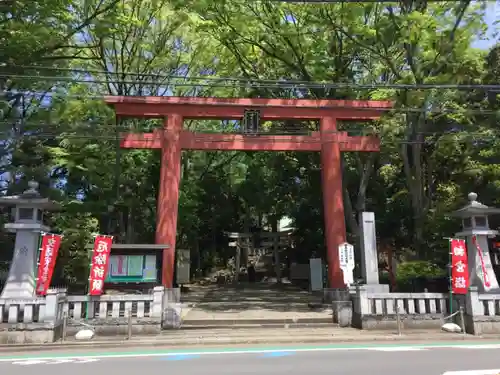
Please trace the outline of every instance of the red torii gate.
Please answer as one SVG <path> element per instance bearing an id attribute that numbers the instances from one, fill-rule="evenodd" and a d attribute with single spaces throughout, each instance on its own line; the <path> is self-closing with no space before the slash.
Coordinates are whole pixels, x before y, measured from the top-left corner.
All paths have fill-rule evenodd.
<path id="1" fill-rule="evenodd" d="M 185 149 L 206 150 L 281 151 L 321 151 L 325 230 L 330 288 L 344 288 L 343 275 L 339 265 L 338 252 L 338 245 L 344 242 L 346 237 L 342 186 L 341 151 L 356 151 L 375 152 L 379 151 L 379 138 L 371 136 L 349 136 L 344 132 L 337 132 L 337 120 L 374 120 L 380 118 L 381 114 L 392 107 L 392 102 L 383 101 L 331 100 L 223 98 L 181 97 L 142 97 L 108 96 L 104 102 L 114 107 L 117 116 L 124 117 L 155 118 L 165 118 L 164 127 L 152 133 L 136 134 L 126 134 L 121 143 L 122 148 L 162 149 L 160 185 L 157 208 L 156 243 L 161 244 L 169 244 L 171 248 L 163 250 L 162 267 L 162 284 L 169 289 L 173 283 L 179 187 L 181 172 L 181 151 Z M 245 110 L 258 109 L 262 120 L 299 119 L 320 121 L 320 131 L 307 135 L 249 135 L 229 133 L 198 133 L 182 129 L 184 119 L 223 119 L 242 120 Z"/>

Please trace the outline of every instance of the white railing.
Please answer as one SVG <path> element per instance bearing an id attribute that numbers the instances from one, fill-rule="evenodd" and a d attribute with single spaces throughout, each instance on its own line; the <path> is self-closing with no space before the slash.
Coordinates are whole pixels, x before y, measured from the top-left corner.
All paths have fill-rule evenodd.
<path id="1" fill-rule="evenodd" d="M 473 319 L 469 322 L 468 332 L 478 335 L 483 334 L 498 334 L 500 331 L 500 294 L 495 294 L 479 293 L 478 287 L 474 286 L 469 288 L 469 290 L 466 296 L 466 314 Z"/>
<path id="2" fill-rule="evenodd" d="M 442 314 L 446 312 L 446 305 L 447 297 L 441 293 L 370 293 L 368 296 L 367 311 L 362 313 L 373 315 L 393 315 L 397 313 L 413 315 L 432 314 Z"/>
<path id="3" fill-rule="evenodd" d="M 116 319 L 132 317 L 140 319 L 143 318 L 161 318 L 163 309 L 163 303 L 168 301 L 168 295 L 164 297 L 164 287 L 154 287 L 152 294 L 142 295 L 135 294 L 115 295 L 89 296 L 85 295 L 73 296 L 67 296 L 62 307 L 62 313 L 72 320 L 92 319 L 103 321 L 107 319 Z"/>
<path id="4" fill-rule="evenodd" d="M 478 297 L 479 302 L 477 307 L 477 311 L 475 311 L 476 315 L 494 317 L 500 317 L 500 294 L 479 294 Z"/>
<path id="5" fill-rule="evenodd" d="M 47 323 L 58 324 L 62 319 L 62 305 L 66 298 L 66 294 L 64 290 L 58 290 L 50 289 L 45 297 L 22 298 L 16 299 L 12 298 L 4 299 L 0 299 L 0 324 L 17 324 L 22 323 L 26 324 L 37 323 Z"/>
<path id="6" fill-rule="evenodd" d="M 49 291 L 46 297 L 26 299 L 0 299 L 0 324 L 37 323 L 46 323 L 51 322 L 58 323 L 62 322 L 64 315 L 72 320 L 93 319 L 100 320 L 126 318 L 131 317 L 140 319 L 145 318 L 161 317 L 163 298 L 163 287 L 148 295 L 136 295 L 132 294 L 122 295 L 106 295 L 95 297 L 90 297 L 85 295 L 73 296 L 67 296 L 65 291 Z"/>
<path id="7" fill-rule="evenodd" d="M 23 323 L 30 323 L 43 322 L 45 313 L 45 298 L 34 298 L 32 299 L 4 299 L 0 300 L 0 323 L 8 323 L 12 324 Z"/>
<path id="8" fill-rule="evenodd" d="M 81 296 L 68 296 L 65 304 L 63 312 L 67 314 L 68 318 L 78 320 L 86 318 L 88 313 L 88 319 L 97 319 L 101 320 L 109 318 L 124 318 L 130 316 L 140 318 L 145 318 L 152 317 L 152 312 L 153 294 L 149 295 L 105 295 L 97 297 Z"/>
<path id="9" fill-rule="evenodd" d="M 381 293 L 371 292 L 364 286 L 358 286 L 355 294 L 351 296 L 354 302 L 354 312 L 363 316 L 368 315 L 374 315 L 381 316 L 401 314 L 408 315 L 434 315 L 447 313 L 447 303 L 449 295 L 441 293 Z"/>

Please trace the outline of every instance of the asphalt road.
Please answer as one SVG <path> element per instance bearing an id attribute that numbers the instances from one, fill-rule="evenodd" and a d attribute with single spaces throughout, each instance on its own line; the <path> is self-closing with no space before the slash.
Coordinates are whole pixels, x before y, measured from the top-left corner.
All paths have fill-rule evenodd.
<path id="1" fill-rule="evenodd" d="M 69 352 L 56 352 L 44 354 L 20 354 L 16 356 L 0 356 L 0 373 L 23 375 L 52 375 L 59 373 L 68 373 L 72 375 L 107 374 L 116 373 L 121 375 L 192 374 L 215 375 L 256 374 L 269 375 L 363 375 L 367 374 L 440 375 L 454 371 L 479 370 L 499 370 L 474 374 L 496 375 L 500 373 L 500 344 L 448 346 L 439 345 L 423 347 L 418 345 L 344 345 L 317 347 L 249 348 L 224 348 L 182 351 L 156 349 L 135 351 Z"/>

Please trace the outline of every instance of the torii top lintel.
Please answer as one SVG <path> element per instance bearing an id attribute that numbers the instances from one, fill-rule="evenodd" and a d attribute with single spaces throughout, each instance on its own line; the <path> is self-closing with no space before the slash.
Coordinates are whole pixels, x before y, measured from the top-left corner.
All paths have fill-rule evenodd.
<path id="1" fill-rule="evenodd" d="M 176 127 L 182 149 L 214 150 L 279 151 L 320 151 L 324 142 L 333 142 L 338 144 L 341 151 L 379 151 L 379 139 L 371 136 L 349 136 L 345 133 L 337 131 L 336 120 L 375 120 L 393 107 L 393 103 L 389 101 L 329 100 L 287 99 L 239 98 L 185 97 L 157 97 L 107 96 L 104 101 L 114 108 L 117 116 L 124 117 L 153 118 L 163 118 L 175 115 L 181 119 L 241 119 L 247 109 L 259 109 L 262 120 L 293 119 L 320 120 L 320 131 L 307 136 L 301 135 L 247 135 L 224 133 L 196 133 L 182 129 L 182 123 Z M 160 130 L 153 133 L 139 134 L 127 134 L 123 136 L 121 148 L 160 148 L 167 135 Z M 171 125 L 165 124 L 170 133 L 174 130 Z"/>
<path id="2" fill-rule="evenodd" d="M 164 97 L 146 96 L 142 97 L 122 96 L 107 96 L 104 101 L 109 105 L 113 105 L 118 116 L 160 118 L 176 112 L 186 119 L 241 119 L 245 109 L 260 109 L 262 120 L 283 119 L 320 119 L 326 116 L 332 116 L 340 120 L 370 120 L 380 118 L 382 113 L 393 107 L 393 103 L 388 101 L 336 100 L 283 99 L 243 98 L 184 97 Z"/>

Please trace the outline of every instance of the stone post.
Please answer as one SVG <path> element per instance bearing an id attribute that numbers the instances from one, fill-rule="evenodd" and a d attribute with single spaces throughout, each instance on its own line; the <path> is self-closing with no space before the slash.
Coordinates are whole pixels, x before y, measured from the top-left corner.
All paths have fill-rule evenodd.
<path id="1" fill-rule="evenodd" d="M 180 288 L 165 288 L 163 296 L 163 311 L 162 320 L 163 328 L 180 328 L 182 324 L 182 310 L 180 300 Z"/>
<path id="2" fill-rule="evenodd" d="M 361 223 L 360 227 L 361 231 L 361 267 L 362 277 L 371 291 L 382 293 L 389 292 L 389 286 L 384 284 L 380 284 L 379 279 L 378 257 L 376 236 L 375 215 L 373 212 L 361 212 Z"/>
<path id="3" fill-rule="evenodd" d="M 357 328 L 363 328 L 363 316 L 369 313 L 368 288 L 368 287 L 364 285 L 356 286 L 356 293 L 353 297 L 352 325 Z"/>
<path id="4" fill-rule="evenodd" d="M 358 310 L 361 315 L 367 315 L 370 313 L 370 309 L 368 295 L 368 287 L 363 285 L 362 286 L 358 286 L 356 290 L 356 298 L 358 299 L 359 303 L 359 310 Z"/>
<path id="5" fill-rule="evenodd" d="M 476 286 L 470 286 L 468 292 L 466 296 L 466 313 L 472 316 L 480 316 L 484 314 L 483 308 L 480 300 L 479 299 L 478 287 Z"/>
<path id="6" fill-rule="evenodd" d="M 476 328 L 475 321 L 476 318 L 484 315 L 484 308 L 481 301 L 479 299 L 479 290 L 478 286 L 470 286 L 465 301 L 466 301 L 465 312 L 465 327 L 467 333 L 477 335 L 482 333 Z"/>
<path id="7" fill-rule="evenodd" d="M 54 327 L 58 325 L 59 309 L 59 291 L 54 289 L 49 289 L 45 298 L 45 305 L 44 322 L 51 323 Z"/>
<path id="8" fill-rule="evenodd" d="M 346 327 L 351 326 L 352 322 L 353 310 L 353 303 L 355 296 L 351 295 L 352 294 L 350 289 L 346 289 L 340 290 L 341 289 L 332 290 L 328 290 L 328 291 L 332 299 L 331 303 L 332 307 L 333 318 L 333 322 L 337 324 L 341 327 Z"/>
<path id="9" fill-rule="evenodd" d="M 67 298 L 67 289 L 63 288 L 65 289 L 58 289 L 58 300 L 57 302 L 58 306 L 57 313 L 57 317 L 58 321 L 62 322 L 65 312 L 68 313 L 69 308 Z"/>
<path id="10" fill-rule="evenodd" d="M 153 318 L 162 320 L 163 304 L 164 294 L 165 288 L 162 286 L 156 286 L 153 290 L 153 300 L 151 308 L 151 313 Z"/>

